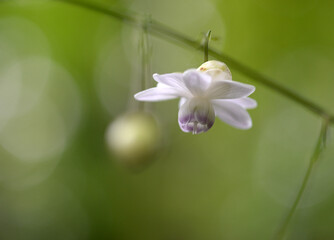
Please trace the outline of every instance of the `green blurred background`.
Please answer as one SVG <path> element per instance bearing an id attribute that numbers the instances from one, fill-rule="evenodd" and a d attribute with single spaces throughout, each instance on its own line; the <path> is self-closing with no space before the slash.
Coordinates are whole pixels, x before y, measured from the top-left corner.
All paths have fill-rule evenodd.
<path id="1" fill-rule="evenodd" d="M 300 106 L 231 69 L 234 80 L 255 85 L 258 89 L 252 96 L 258 101 L 259 107 L 250 111 L 254 127 L 247 131 L 237 130 L 217 120 L 210 132 L 195 136 L 181 132 L 177 122 L 177 100 L 153 104 L 163 135 L 162 145 L 153 162 L 140 171 L 132 171 L 119 164 L 120 159 L 108 151 L 105 135 L 108 124 L 127 111 L 140 76 L 138 53 L 138 30 L 101 14 L 56 1 L 0 1 L 0 239 L 77 239 L 162 240 L 271 239 L 290 207 L 304 176 L 320 127 L 320 119 Z M 211 45 L 247 65 L 276 79 L 280 83 L 320 104 L 334 113 L 334 3 L 329 0 L 215 0 L 210 1 L 188 0 L 143 0 L 95 1 L 108 5 L 114 9 L 129 10 L 151 15 L 155 19 L 197 40 L 210 28 L 217 39 Z M 287 239 L 334 239 L 334 144 L 330 142 L 328 148 L 312 174 L 310 183 L 288 230 Z M 153 37 L 152 74 L 181 71 L 200 66 L 203 53 Z"/>

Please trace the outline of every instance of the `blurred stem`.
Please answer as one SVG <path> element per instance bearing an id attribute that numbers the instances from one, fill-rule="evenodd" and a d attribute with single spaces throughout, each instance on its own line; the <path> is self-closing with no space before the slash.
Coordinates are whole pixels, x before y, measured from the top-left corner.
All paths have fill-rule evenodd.
<path id="1" fill-rule="evenodd" d="M 320 132 L 315 149 L 314 150 L 311 159 L 310 159 L 308 168 L 304 177 L 300 188 L 297 195 L 291 208 L 278 231 L 276 237 L 275 235 L 275 239 L 279 240 L 284 239 L 285 234 L 288 226 L 298 206 L 306 188 L 308 182 L 315 163 L 319 160 L 321 154 L 326 146 L 327 134 L 329 126 L 329 119 L 323 119 L 323 120 Z"/>
<path id="2" fill-rule="evenodd" d="M 298 103 L 325 119 L 329 119 L 329 122 L 334 123 L 334 115 L 332 115 L 319 105 L 308 99 L 300 95 L 288 88 L 278 83 L 272 79 L 266 76 L 230 57 L 209 47 L 207 50 L 209 55 L 219 60 L 224 62 L 231 67 L 257 82 L 273 90 Z M 198 50 L 202 43 L 190 38 L 183 34 L 156 21 L 152 20 L 148 25 L 147 23 L 147 28 L 150 29 L 150 34 L 154 35 L 168 41 L 175 43 L 184 45 L 194 49 Z M 90 2 L 75 0 L 53 0 L 55 1 L 62 2 L 82 7 L 114 18 L 137 27 L 142 27 L 142 26 L 135 16 L 135 14 L 128 14 L 115 11 L 106 6 L 98 5 Z"/>
<path id="3" fill-rule="evenodd" d="M 204 40 L 204 62 L 207 62 L 208 61 L 209 53 L 209 44 L 211 37 L 211 30 L 209 30 L 206 34 Z"/>
<path id="4" fill-rule="evenodd" d="M 149 81 L 148 81 L 150 73 L 150 67 L 151 47 L 149 39 L 149 31 L 147 26 L 148 26 L 150 19 L 147 17 L 145 21 L 143 22 L 142 26 L 141 37 L 139 45 L 139 49 L 141 58 L 141 90 L 143 90 L 149 87 Z M 141 102 L 141 110 L 145 110 L 145 107 L 147 103 L 143 102 Z"/>

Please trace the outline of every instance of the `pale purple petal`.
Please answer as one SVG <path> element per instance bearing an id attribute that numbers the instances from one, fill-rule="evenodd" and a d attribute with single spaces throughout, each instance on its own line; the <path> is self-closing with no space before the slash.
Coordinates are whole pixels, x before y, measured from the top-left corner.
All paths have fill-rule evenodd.
<path id="1" fill-rule="evenodd" d="M 200 96 L 204 94 L 204 93 L 208 88 L 211 82 L 211 76 L 207 74 L 200 72 L 194 69 L 191 69 L 184 72 L 183 76 L 183 80 L 185 84 L 185 85 L 194 96 Z"/>
<path id="2" fill-rule="evenodd" d="M 162 88 L 154 87 L 156 88 L 151 88 L 140 92 L 134 95 L 134 98 L 139 101 L 146 101 L 151 102 L 168 100 L 177 98 L 183 95 L 182 94 L 182 93 L 173 88 Z"/>
<path id="3" fill-rule="evenodd" d="M 219 101 L 213 100 L 212 103 L 213 103 L 216 115 L 219 118 L 224 122 L 234 127 L 241 129 L 248 129 L 252 127 L 252 122 L 251 118 L 246 110 L 238 104 L 230 101 Z"/>
<path id="4" fill-rule="evenodd" d="M 154 80 L 158 82 L 159 83 L 172 87 L 185 89 L 186 88 L 184 83 L 183 80 L 183 74 L 181 73 L 175 73 L 161 74 L 154 73 L 153 76 Z"/>
<path id="5" fill-rule="evenodd" d="M 161 83 L 157 83 L 157 86 L 155 87 L 162 88 L 171 88 L 171 87 L 165 84 Z"/>
<path id="6" fill-rule="evenodd" d="M 243 98 L 233 99 L 218 99 L 213 101 L 217 102 L 226 101 L 235 103 L 246 109 L 253 109 L 257 107 L 257 103 L 254 99 L 247 97 Z"/>
<path id="7" fill-rule="evenodd" d="M 231 99 L 247 97 L 255 91 L 255 87 L 254 86 L 238 82 L 225 80 L 221 80 L 217 81 L 213 81 L 206 93 L 206 96 L 211 99 Z"/>
<path id="8" fill-rule="evenodd" d="M 257 107 L 257 101 L 251 98 L 247 97 L 243 98 L 230 100 L 228 101 L 233 101 L 233 102 L 238 104 L 246 109 L 253 109 Z"/>
<path id="9" fill-rule="evenodd" d="M 165 74 L 161 75 L 157 74 L 154 74 L 153 77 L 158 83 L 157 86 L 159 88 L 173 88 L 177 91 L 180 92 L 180 96 L 181 95 L 188 98 L 192 97 L 192 94 L 191 93 L 185 85 L 182 79 L 183 75 L 182 73 L 173 73 L 169 74 Z"/>

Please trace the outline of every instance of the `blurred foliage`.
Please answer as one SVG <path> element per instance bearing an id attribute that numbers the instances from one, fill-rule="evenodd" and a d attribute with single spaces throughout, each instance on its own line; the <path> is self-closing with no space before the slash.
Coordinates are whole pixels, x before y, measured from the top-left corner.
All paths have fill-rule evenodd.
<path id="1" fill-rule="evenodd" d="M 298 105 L 231 69 L 235 80 L 256 85 L 257 90 L 253 96 L 259 103 L 258 108 L 250 111 L 254 124 L 252 130 L 240 131 L 218 121 L 209 132 L 196 136 L 180 132 L 177 121 L 177 101 L 154 103 L 152 107 L 159 120 L 163 137 L 163 146 L 150 166 L 137 173 L 128 170 L 118 163 L 119 159 L 108 151 L 105 141 L 105 134 L 109 123 L 127 111 L 133 102 L 132 94 L 140 89 L 139 85 L 138 30 L 113 19 L 88 10 L 54 1 L 30 0 L 0 2 L 0 239 L 143 239 L 147 240 L 192 239 L 270 239 L 277 229 L 293 200 L 307 167 L 320 127 L 320 119 Z M 217 40 L 212 42 L 212 46 L 267 75 L 334 112 L 334 101 L 332 91 L 334 87 L 334 46 L 333 39 L 334 3 L 328 0 L 289 1 L 285 0 L 215 1 L 137 0 L 101 1 L 115 9 L 130 10 L 148 15 L 198 40 L 209 28 Z M 287 239 L 334 239 L 334 207 L 334 146 L 331 141 L 322 159 L 318 162 L 305 195 L 289 229 Z M 201 65 L 203 54 L 153 37 L 152 74 L 181 71 Z"/>

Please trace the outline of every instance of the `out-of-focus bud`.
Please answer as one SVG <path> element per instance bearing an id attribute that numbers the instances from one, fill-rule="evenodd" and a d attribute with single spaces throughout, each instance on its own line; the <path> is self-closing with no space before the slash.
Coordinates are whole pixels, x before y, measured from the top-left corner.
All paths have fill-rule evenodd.
<path id="1" fill-rule="evenodd" d="M 135 112 L 133 113 L 127 113 L 119 117 L 109 125 L 106 134 L 106 138 L 108 147 L 116 157 L 118 157 L 120 161 L 128 167 L 136 167 L 142 165 L 147 164 L 158 148 L 160 143 L 160 133 L 158 124 L 155 118 L 152 114 L 145 112 Z"/>
<path id="2" fill-rule="evenodd" d="M 212 78 L 214 80 L 232 80 L 232 76 L 231 72 L 225 63 L 218 61 L 214 60 L 210 60 L 202 64 L 197 70 L 199 71 L 208 73 Z"/>

